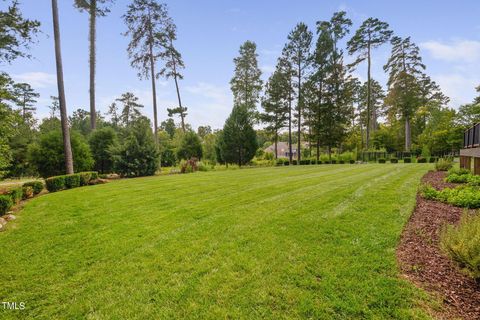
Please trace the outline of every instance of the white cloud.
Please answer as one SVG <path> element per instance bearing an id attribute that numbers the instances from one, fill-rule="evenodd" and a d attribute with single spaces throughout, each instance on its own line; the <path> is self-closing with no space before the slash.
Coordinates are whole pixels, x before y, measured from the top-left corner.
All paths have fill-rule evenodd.
<path id="1" fill-rule="evenodd" d="M 463 73 L 461 74 L 446 74 L 432 75 L 432 79 L 438 83 L 445 94 L 451 98 L 451 106 L 456 107 L 463 104 L 471 102 L 475 96 L 475 88 L 480 82 L 480 76 L 470 76 Z"/>
<path id="2" fill-rule="evenodd" d="M 264 65 L 260 66 L 261 71 L 264 73 L 273 73 L 275 71 L 275 67 L 271 65 Z"/>
<path id="3" fill-rule="evenodd" d="M 37 88 L 43 88 L 51 86 L 56 84 L 56 76 L 53 74 L 51 74 L 43 72 L 29 72 L 27 73 L 13 75 L 13 79 L 17 82 L 24 82 L 29 83 L 32 87 Z"/>
<path id="4" fill-rule="evenodd" d="M 448 43 L 436 41 L 431 40 L 426 42 L 421 43 L 420 46 L 428 51 L 435 59 L 447 61 L 453 61 L 473 63 L 474 62 L 480 61 L 480 41 L 468 40 L 455 40 L 452 42 Z"/>

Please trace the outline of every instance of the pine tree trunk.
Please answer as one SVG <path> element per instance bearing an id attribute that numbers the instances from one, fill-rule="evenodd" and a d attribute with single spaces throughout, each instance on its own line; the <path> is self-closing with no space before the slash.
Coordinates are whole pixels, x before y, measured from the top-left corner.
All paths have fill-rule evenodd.
<path id="1" fill-rule="evenodd" d="M 410 121 L 409 117 L 406 117 L 405 120 L 405 150 L 406 152 L 410 152 L 411 148 L 411 130 Z"/>
<path id="2" fill-rule="evenodd" d="M 275 159 L 278 159 L 278 146 L 277 148 L 278 144 L 278 131 L 276 131 L 275 134 Z"/>
<path id="3" fill-rule="evenodd" d="M 89 90 L 90 100 L 90 125 L 92 130 L 96 130 L 96 117 L 95 94 L 95 79 L 96 57 L 96 10 L 97 12 L 96 0 L 90 0 L 90 20 L 89 33 L 90 51 L 89 55 L 90 77 L 90 86 Z"/>
<path id="4" fill-rule="evenodd" d="M 61 52 L 60 33 L 59 24 L 58 7 L 57 0 L 52 0 L 52 5 L 53 27 L 54 31 L 55 53 L 56 59 L 57 81 L 59 101 L 60 111 L 64 150 L 65 168 L 67 174 L 72 174 L 74 173 L 72 152 L 71 148 L 70 137 L 67 114 L 65 94 L 64 88 L 63 71 Z"/>
<path id="5" fill-rule="evenodd" d="M 151 77 L 152 91 L 153 106 L 154 116 L 154 126 L 155 142 L 158 147 L 158 131 L 157 110 L 156 90 L 155 75 L 155 67 L 153 55 L 153 50 L 151 42 L 150 44 L 149 52 L 150 64 Z"/>
<path id="6" fill-rule="evenodd" d="M 370 145 L 370 140 L 371 118 L 371 62 L 370 45 L 370 41 L 368 45 L 367 56 L 368 63 L 367 70 L 367 114 L 366 135 L 366 149 L 369 149 Z"/>
<path id="7" fill-rule="evenodd" d="M 180 111 L 181 123 L 183 132 L 185 132 L 185 116 L 182 105 L 178 82 L 177 78 L 176 65 L 175 59 L 173 55 L 173 53 L 170 49 L 171 53 L 171 57 L 173 65 L 174 81 L 175 81 L 176 89 L 177 96 L 180 109 L 181 113 Z M 170 38 L 170 45 L 172 49 L 173 47 L 172 38 L 171 40 Z"/>
<path id="8" fill-rule="evenodd" d="M 291 93 L 292 87 L 290 82 L 289 93 L 289 135 L 289 162 L 291 165 L 292 161 L 292 95 Z"/>
<path id="9" fill-rule="evenodd" d="M 297 163 L 298 165 L 301 159 L 301 129 L 302 105 L 301 86 L 301 82 L 300 65 L 298 68 L 298 121 L 297 142 Z"/>

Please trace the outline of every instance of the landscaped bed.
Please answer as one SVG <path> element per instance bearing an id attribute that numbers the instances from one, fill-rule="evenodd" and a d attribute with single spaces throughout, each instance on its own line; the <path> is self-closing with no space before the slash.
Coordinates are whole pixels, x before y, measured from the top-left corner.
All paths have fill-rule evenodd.
<path id="1" fill-rule="evenodd" d="M 445 308 L 437 312 L 440 318 L 449 318 L 461 317 L 465 319 L 480 319 L 480 285 L 475 280 L 461 272 L 458 266 L 445 255 L 440 248 L 440 231 L 445 224 L 457 224 L 466 209 L 461 208 L 437 201 L 424 199 L 421 195 L 418 195 L 416 208 L 405 229 L 397 253 L 399 264 L 404 275 L 416 284 L 437 296 L 444 302 Z M 430 185 L 439 190 L 446 188 L 454 188 L 459 185 L 443 181 L 447 173 L 444 172 L 429 172 L 422 178 L 422 182 Z"/>
<path id="2" fill-rule="evenodd" d="M 0 236 L 2 250 L 2 270 L 0 296 L 8 301 L 25 302 L 26 309 L 21 311 L 2 311 L 2 318 L 109 318 L 113 319 L 210 318 L 284 319 L 291 318 L 331 318 L 424 319 L 430 316 L 423 306 L 431 303 L 422 292 L 399 276 L 395 251 L 402 229 L 414 207 L 415 195 L 422 175 L 433 166 L 427 164 L 305 166 L 277 167 L 119 180 L 111 183 L 47 194 L 29 201 L 13 223 Z"/>

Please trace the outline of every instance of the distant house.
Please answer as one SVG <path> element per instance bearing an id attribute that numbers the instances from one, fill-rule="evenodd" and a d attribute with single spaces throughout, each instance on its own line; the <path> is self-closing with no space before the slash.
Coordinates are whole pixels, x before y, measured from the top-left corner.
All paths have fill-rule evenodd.
<path id="1" fill-rule="evenodd" d="M 278 142 L 277 145 L 277 149 L 278 155 L 277 153 L 278 158 L 289 158 L 289 146 L 287 142 Z M 275 155 L 275 144 L 273 144 L 268 147 L 264 149 L 264 152 L 269 152 Z M 292 158 L 296 158 L 297 156 L 297 149 L 296 145 L 292 145 Z"/>

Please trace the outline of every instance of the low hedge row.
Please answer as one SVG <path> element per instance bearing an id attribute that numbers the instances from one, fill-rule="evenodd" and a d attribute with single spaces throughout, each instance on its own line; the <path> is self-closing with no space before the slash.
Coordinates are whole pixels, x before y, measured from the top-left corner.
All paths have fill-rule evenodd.
<path id="1" fill-rule="evenodd" d="M 480 189 L 476 187 L 468 186 L 461 186 L 454 188 L 445 188 L 439 191 L 430 186 L 425 186 L 421 192 L 423 197 L 427 199 L 440 201 L 446 203 L 456 206 L 461 207 L 473 209 L 480 208 Z"/>
<path id="2" fill-rule="evenodd" d="M 80 173 L 50 177 L 45 180 L 46 187 L 49 192 L 54 192 L 66 189 L 76 188 L 76 187 L 88 185 L 92 181 L 98 180 L 98 172 L 80 172 Z"/>

